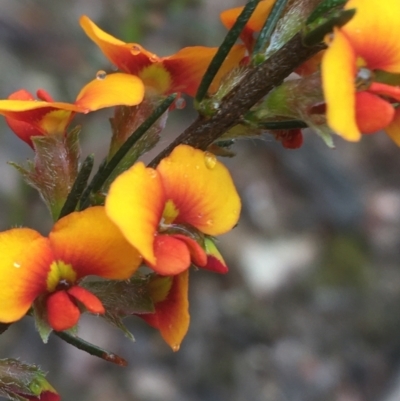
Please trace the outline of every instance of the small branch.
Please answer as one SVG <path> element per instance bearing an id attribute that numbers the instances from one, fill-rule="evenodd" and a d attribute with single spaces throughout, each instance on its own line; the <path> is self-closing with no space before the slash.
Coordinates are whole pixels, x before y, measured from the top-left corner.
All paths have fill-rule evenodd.
<path id="1" fill-rule="evenodd" d="M 66 342 L 72 345 L 81 350 L 85 351 L 91 355 L 96 356 L 106 361 L 111 362 L 119 366 L 124 367 L 128 365 L 127 361 L 121 357 L 113 353 L 111 353 L 91 344 L 80 338 L 69 334 L 65 332 L 54 332 L 54 334 Z"/>
<path id="2" fill-rule="evenodd" d="M 315 54 L 325 48 L 325 44 L 320 44 L 310 47 L 304 46 L 301 35 L 299 32 L 281 48 L 262 64 L 250 68 L 242 80 L 222 101 L 219 109 L 216 114 L 209 118 L 201 116 L 165 149 L 150 162 L 149 166 L 153 168 L 177 146 L 180 144 L 186 144 L 204 150 L 212 143 L 221 136 L 230 128 L 240 123 L 243 115 L 275 87 L 281 84 L 283 80 L 299 66 Z"/>

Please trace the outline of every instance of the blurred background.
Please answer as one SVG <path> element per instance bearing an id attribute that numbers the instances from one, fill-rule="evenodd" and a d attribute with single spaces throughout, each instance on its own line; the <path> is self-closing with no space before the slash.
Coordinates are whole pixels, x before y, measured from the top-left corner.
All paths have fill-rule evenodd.
<path id="1" fill-rule="evenodd" d="M 203 271 L 191 272 L 190 295 L 191 326 L 179 352 L 174 354 L 155 331 L 136 318 L 125 320 L 136 338 L 135 344 L 100 319 L 85 315 L 80 325 L 80 336 L 129 360 L 128 368 L 118 367 L 86 354 L 51 336 L 48 345 L 43 345 L 29 317 L 13 325 L 1 336 L 0 357 L 18 357 L 23 361 L 39 364 L 65 401 L 367 401 L 396 401 L 400 399 L 400 156 L 400 151 L 383 133 L 364 137 L 361 143 L 352 144 L 335 137 L 336 149 L 328 149 L 315 134 L 306 131 L 304 146 L 298 150 L 286 150 L 272 138 L 237 143 L 234 147 L 236 158 L 224 160 L 231 170 L 243 200 L 243 211 L 239 226 L 220 239 L 220 247 L 231 270 L 225 277 Z M 242 4 L 236 0 L 74 0 L 59 2 L 48 0 L 1 0 L 0 5 L 0 97 L 4 98 L 21 87 L 34 92 L 39 88 L 47 89 L 56 100 L 72 102 L 82 86 L 92 79 L 98 70 L 112 71 L 112 67 L 79 27 L 78 18 L 85 13 L 106 31 L 127 42 L 138 42 L 162 57 L 190 45 L 219 46 L 225 33 L 218 16 L 222 10 Z M 0 118 L 1 130 L 0 163 L 0 228 L 4 230 L 14 226 L 29 226 L 46 234 L 51 226 L 50 216 L 35 191 L 25 185 L 7 161 L 22 162 L 34 156 L 31 149 L 17 138 Z M 98 163 L 106 154 L 110 133 L 104 121 L 112 114 L 108 110 L 90 114 L 74 121 L 82 124 L 82 155 L 95 152 Z M 147 161 L 186 128 L 196 115 L 188 98 L 186 109 L 172 112 L 160 144 Z"/>

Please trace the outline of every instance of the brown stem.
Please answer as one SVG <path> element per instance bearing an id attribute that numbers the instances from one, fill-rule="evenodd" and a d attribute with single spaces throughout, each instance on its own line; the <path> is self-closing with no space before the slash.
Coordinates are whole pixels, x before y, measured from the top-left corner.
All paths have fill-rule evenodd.
<path id="1" fill-rule="evenodd" d="M 180 144 L 186 144 L 204 150 L 212 143 L 221 136 L 229 129 L 239 123 L 246 112 L 266 95 L 275 87 L 281 84 L 284 79 L 300 65 L 325 47 L 324 43 L 309 47 L 303 45 L 300 32 L 290 39 L 286 44 L 263 63 L 257 66 L 250 68 L 240 83 L 223 99 L 217 112 L 211 117 L 199 116 L 196 121 L 192 124 L 166 148 L 152 160 L 149 166 L 155 168 L 164 157 L 168 156 L 173 149 Z"/>

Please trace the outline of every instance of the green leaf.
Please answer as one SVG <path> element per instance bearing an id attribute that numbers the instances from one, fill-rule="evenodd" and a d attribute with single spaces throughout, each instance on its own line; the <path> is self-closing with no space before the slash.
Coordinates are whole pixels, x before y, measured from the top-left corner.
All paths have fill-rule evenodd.
<path id="1" fill-rule="evenodd" d="M 311 24 L 306 26 L 303 32 L 303 41 L 304 45 L 308 46 L 312 46 L 317 44 L 323 41 L 326 35 L 333 31 L 334 27 L 340 27 L 344 25 L 350 21 L 354 16 L 357 10 L 353 9 L 346 10 L 338 10 L 334 11 L 325 18 L 322 18 L 317 20 Z"/>
<path id="2" fill-rule="evenodd" d="M 339 7 L 341 7 L 349 0 L 322 0 L 320 3 L 309 16 L 306 22 L 307 25 L 312 23 L 316 21 L 318 19 L 323 17 L 331 11 Z"/>
<path id="3" fill-rule="evenodd" d="M 92 154 L 85 159 L 70 192 L 65 202 L 58 218 L 62 218 L 75 210 L 86 186 L 93 167 L 94 161 L 94 155 Z"/>
<path id="4" fill-rule="evenodd" d="M 202 79 L 195 97 L 195 101 L 197 104 L 201 102 L 207 93 L 208 89 L 230 51 L 233 46 L 239 37 L 246 24 L 250 18 L 260 0 L 251 0 L 246 5 L 232 27 L 229 31 L 220 47 L 210 63 Z"/>
<path id="5" fill-rule="evenodd" d="M 45 392 L 48 397 L 50 392 L 52 396 L 50 400 L 55 401 L 60 399 L 54 388 L 51 386 L 45 378 L 45 374 L 37 366 L 25 364 L 15 359 L 0 359 L 0 395 L 11 400 L 20 401 L 46 399 Z"/>
<path id="6" fill-rule="evenodd" d="M 272 34 L 279 20 L 288 1 L 289 0 L 277 0 L 274 5 L 265 23 L 260 32 L 254 47 L 252 55 L 255 64 L 259 64 L 258 60 L 259 61 L 264 61 L 264 56 L 259 60 L 257 56 L 266 48 L 270 40 Z"/>
<path id="7" fill-rule="evenodd" d="M 123 281 L 98 281 L 94 282 L 86 281 L 81 282 L 82 287 L 86 288 L 100 299 L 106 311 L 105 315 L 101 315 L 101 317 L 124 332 L 124 333 L 130 340 L 134 341 L 134 337 L 125 326 L 122 322 L 122 318 L 136 314 L 150 313 L 154 313 L 154 305 L 148 290 L 149 278 L 137 275 L 129 280 Z"/>

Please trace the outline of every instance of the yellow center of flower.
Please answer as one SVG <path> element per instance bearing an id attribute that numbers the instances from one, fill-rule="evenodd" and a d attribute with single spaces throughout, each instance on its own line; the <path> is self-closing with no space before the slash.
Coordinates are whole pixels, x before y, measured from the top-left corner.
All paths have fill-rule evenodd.
<path id="1" fill-rule="evenodd" d="M 62 110 L 56 110 L 48 113 L 42 118 L 40 125 L 44 132 L 50 134 L 63 134 L 70 119 L 72 111 Z"/>
<path id="2" fill-rule="evenodd" d="M 158 94 L 163 94 L 168 91 L 171 85 L 171 77 L 168 71 L 167 71 L 159 64 L 153 64 L 143 69 L 140 73 L 139 76 L 142 80 L 146 88 L 147 93 L 152 90 Z"/>
<path id="3" fill-rule="evenodd" d="M 50 292 L 54 292 L 59 285 L 69 286 L 75 283 L 77 275 L 70 264 L 66 264 L 62 261 L 54 261 L 50 267 L 50 271 L 47 277 L 47 290 Z"/>
<path id="4" fill-rule="evenodd" d="M 160 226 L 167 225 L 171 224 L 179 214 L 179 210 L 171 199 L 170 199 L 166 202 L 162 216 L 161 223 L 160 221 Z"/>

